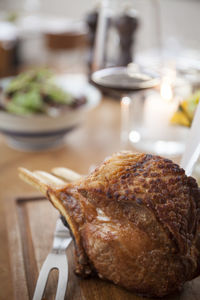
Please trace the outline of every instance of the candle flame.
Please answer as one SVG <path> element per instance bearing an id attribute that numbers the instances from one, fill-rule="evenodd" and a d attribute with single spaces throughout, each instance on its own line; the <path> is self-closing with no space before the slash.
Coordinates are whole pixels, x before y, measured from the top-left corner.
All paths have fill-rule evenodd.
<path id="1" fill-rule="evenodd" d="M 172 87 L 169 81 L 167 80 L 163 80 L 163 81 L 160 88 L 160 92 L 161 96 L 164 100 L 168 101 L 172 100 L 173 96 Z"/>
<path id="2" fill-rule="evenodd" d="M 124 107 L 128 107 L 130 105 L 131 99 L 129 97 L 125 96 L 124 96 L 121 101 L 121 105 Z"/>

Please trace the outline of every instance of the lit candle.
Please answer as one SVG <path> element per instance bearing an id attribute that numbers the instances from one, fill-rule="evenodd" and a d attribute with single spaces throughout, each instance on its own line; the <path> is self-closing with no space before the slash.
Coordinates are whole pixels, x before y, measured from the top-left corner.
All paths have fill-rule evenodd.
<path id="1" fill-rule="evenodd" d="M 161 86 L 160 93 L 155 92 L 149 95 L 146 101 L 144 109 L 144 123 L 145 131 L 144 133 L 147 139 L 163 140 L 163 139 L 167 140 L 172 138 L 173 131 L 172 133 L 173 128 L 170 125 L 170 119 L 177 107 L 177 103 L 173 98 L 172 90 L 170 84 L 166 81 L 164 81 Z"/>
<path id="2" fill-rule="evenodd" d="M 126 96 L 122 98 L 121 103 L 121 146 L 124 150 L 125 149 L 128 141 L 129 133 L 130 127 L 129 129 L 130 121 L 130 111 L 131 99 L 128 97 Z"/>

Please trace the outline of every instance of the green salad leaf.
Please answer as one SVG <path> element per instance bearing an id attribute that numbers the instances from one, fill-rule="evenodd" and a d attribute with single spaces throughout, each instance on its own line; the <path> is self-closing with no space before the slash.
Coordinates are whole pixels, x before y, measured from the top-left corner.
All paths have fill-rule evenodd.
<path id="1" fill-rule="evenodd" d="M 64 90 L 55 83 L 53 79 L 53 73 L 48 69 L 41 69 L 37 70 L 30 70 L 20 74 L 10 81 L 10 82 L 5 90 L 6 99 L 5 108 L 8 112 L 18 114 L 22 114 L 43 113 L 48 111 L 47 107 L 52 106 L 58 107 L 62 105 L 71 105 L 75 100 L 73 96 L 69 93 Z"/>
<path id="2" fill-rule="evenodd" d="M 73 99 L 72 95 L 64 91 L 60 88 L 55 85 L 55 84 L 48 82 L 45 86 L 44 84 L 43 91 L 44 93 L 48 98 L 57 103 L 64 104 L 71 104 L 73 100 Z"/>
<path id="3" fill-rule="evenodd" d="M 12 99 L 12 101 L 9 101 L 6 106 L 7 110 L 10 112 L 18 114 L 22 112 L 24 115 L 24 113 L 28 113 L 43 112 L 44 110 L 44 105 L 42 100 L 40 96 L 37 92 L 33 90 L 28 93 L 23 93 L 19 92 L 14 95 Z"/>

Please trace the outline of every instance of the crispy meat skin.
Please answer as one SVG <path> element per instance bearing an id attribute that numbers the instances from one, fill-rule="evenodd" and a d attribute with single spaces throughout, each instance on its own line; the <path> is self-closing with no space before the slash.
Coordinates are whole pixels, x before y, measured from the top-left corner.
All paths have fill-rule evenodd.
<path id="1" fill-rule="evenodd" d="M 199 223 L 200 191 L 194 178 L 186 176 L 184 170 L 169 160 L 157 156 L 127 152 L 121 152 L 114 155 L 107 160 L 90 175 L 76 183 L 67 185 L 65 189 L 57 191 L 57 195 L 71 221 L 70 226 L 75 239 L 77 258 L 77 265 L 76 272 L 83 276 L 91 274 L 96 272 L 100 278 L 107 279 L 130 290 L 146 295 L 157 296 L 163 296 L 181 288 L 184 282 L 198 276 L 200 272 L 200 228 Z"/>

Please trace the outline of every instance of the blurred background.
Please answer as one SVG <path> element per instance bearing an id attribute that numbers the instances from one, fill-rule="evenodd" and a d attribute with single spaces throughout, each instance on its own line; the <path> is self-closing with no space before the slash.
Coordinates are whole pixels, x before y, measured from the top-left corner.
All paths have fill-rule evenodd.
<path id="1" fill-rule="evenodd" d="M 56 61 L 60 67 L 65 67 L 70 60 L 66 55 L 63 59 L 63 52 L 60 48 L 68 48 L 66 44 L 58 43 L 59 35 L 70 31 L 70 23 L 76 22 L 76 30 L 80 25 L 82 33 L 84 32 L 83 24 L 77 22 L 85 22 L 90 12 L 99 9 L 101 1 L 93 0 L 78 1 L 78 0 L 71 1 L 57 0 L 59 1 L 37 0 L 28 0 L 24 1 L 20 0 L 15 1 L 9 0 L 0 0 L 0 17 L 2 21 L 10 20 L 13 26 L 7 29 L 1 24 L 0 32 L 1 52 L 9 52 L 11 46 L 5 46 L 6 40 L 13 40 L 17 35 L 20 40 L 17 51 L 17 64 L 52 64 Z M 137 1 L 132 0 L 132 5 L 138 12 L 140 21 L 139 34 L 137 34 L 137 42 L 135 48 L 135 52 L 139 55 L 146 51 L 151 52 L 161 46 L 163 51 L 171 56 L 179 57 L 180 55 L 199 58 L 200 41 L 198 37 L 200 1 L 196 0 L 166 0 L 162 1 L 154 0 L 143 0 Z M 10 62 L 3 61 L 2 55 L 6 58 L 9 54 L 1 53 L 0 76 L 2 76 L 10 71 L 5 71 L 6 65 Z M 52 50 L 61 56 L 56 60 L 55 54 Z M 71 24 L 71 30 L 75 30 L 75 24 Z M 51 36 L 57 32 L 57 41 L 55 41 L 56 37 Z"/>
<path id="2" fill-rule="evenodd" d="M 104 95 L 121 100 L 121 140 L 123 148 L 133 147 L 138 150 L 168 156 L 179 155 L 183 153 L 187 136 L 200 96 L 200 53 L 199 22 L 200 0 L 105 0 L 99 1 L 93 0 L 75 1 L 21 0 L 16 1 L 6 0 L 0 0 L 0 77 L 2 78 L 14 75 L 31 68 L 40 67 L 50 67 L 56 74 L 69 73 L 84 74 L 88 81 L 97 87 Z M 100 69 L 105 71 L 96 74 Z M 14 101 L 22 102 L 19 98 Z"/>

